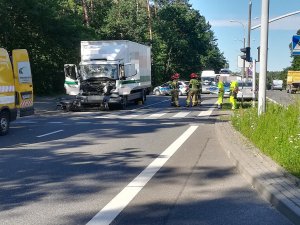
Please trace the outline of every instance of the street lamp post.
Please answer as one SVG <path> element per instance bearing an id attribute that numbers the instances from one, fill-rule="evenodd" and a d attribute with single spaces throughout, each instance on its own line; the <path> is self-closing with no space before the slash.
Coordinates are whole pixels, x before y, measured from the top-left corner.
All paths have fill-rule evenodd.
<path id="1" fill-rule="evenodd" d="M 230 20 L 230 22 L 235 22 L 241 24 L 243 28 L 243 47 L 245 50 L 245 26 L 242 22 L 235 20 Z M 241 74 L 242 78 L 242 83 L 241 81 L 242 85 L 242 90 L 243 88 L 244 79 L 245 71 L 245 60 L 243 60 L 243 66 Z M 241 104 L 243 108 L 243 93 L 242 95 Z"/>
<path id="2" fill-rule="evenodd" d="M 249 0 L 249 6 L 248 21 L 248 34 L 247 47 L 250 47 L 250 44 L 251 40 L 250 42 L 251 30 L 251 22 L 252 6 L 252 2 L 253 1 Z"/>
<path id="3" fill-rule="evenodd" d="M 266 84 L 267 64 L 267 52 L 268 44 L 269 18 L 269 0 L 262 0 L 261 24 L 260 47 L 260 68 L 259 83 L 258 104 L 258 115 L 265 113 L 266 109 Z"/>

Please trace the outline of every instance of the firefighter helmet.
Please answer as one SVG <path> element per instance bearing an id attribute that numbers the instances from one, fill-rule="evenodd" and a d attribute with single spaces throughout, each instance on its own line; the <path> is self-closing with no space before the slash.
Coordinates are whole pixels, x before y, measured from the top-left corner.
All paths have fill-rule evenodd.
<path id="1" fill-rule="evenodd" d="M 172 77 L 172 80 L 177 79 L 179 79 L 180 75 L 178 73 L 174 73 L 176 74 L 172 75 L 171 79 Z"/>
<path id="2" fill-rule="evenodd" d="M 191 79 L 196 78 L 198 77 L 196 73 L 191 73 L 190 76 Z"/>

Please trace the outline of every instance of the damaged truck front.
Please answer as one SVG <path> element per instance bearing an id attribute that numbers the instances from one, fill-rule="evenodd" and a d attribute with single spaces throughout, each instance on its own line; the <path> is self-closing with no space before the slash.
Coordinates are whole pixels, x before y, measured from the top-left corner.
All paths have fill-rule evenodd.
<path id="1" fill-rule="evenodd" d="M 119 41 L 81 41 L 81 61 L 78 68 L 75 64 L 67 64 L 64 66 L 65 76 L 65 82 L 64 86 L 67 94 L 77 96 L 69 101 L 61 101 L 60 106 L 66 110 L 79 110 L 85 107 L 99 107 L 102 109 L 108 109 L 116 106 L 125 109 L 129 101 L 140 102 L 143 104 L 146 100 L 146 95 L 149 94 L 151 86 L 151 70 L 150 47 L 129 41 L 117 40 Z"/>

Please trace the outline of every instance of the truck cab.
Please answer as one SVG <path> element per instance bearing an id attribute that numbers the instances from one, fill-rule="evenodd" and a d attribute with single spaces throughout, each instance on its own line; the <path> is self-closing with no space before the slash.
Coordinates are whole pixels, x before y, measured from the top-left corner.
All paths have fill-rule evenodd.
<path id="1" fill-rule="evenodd" d="M 10 122 L 16 120 L 17 116 L 21 117 L 30 115 L 34 114 L 33 99 L 33 91 L 32 78 L 29 59 L 28 55 L 27 50 L 23 49 L 17 49 L 12 51 L 11 58 L 8 53 L 4 48 L 0 48 L 0 135 L 4 135 L 8 133 L 10 125 Z"/>
<path id="2" fill-rule="evenodd" d="M 144 103 L 146 96 L 150 89 L 151 85 L 151 70 L 150 47 L 133 42 L 120 40 L 118 41 L 81 41 L 81 61 L 79 65 L 69 64 L 64 64 L 65 78 L 65 82 L 64 86 L 67 94 L 72 95 L 76 95 L 76 100 L 69 102 L 60 102 L 63 109 L 77 110 L 83 107 L 87 107 L 100 106 L 100 108 L 109 109 L 110 106 L 117 105 L 124 109 L 129 101 L 141 102 Z"/>

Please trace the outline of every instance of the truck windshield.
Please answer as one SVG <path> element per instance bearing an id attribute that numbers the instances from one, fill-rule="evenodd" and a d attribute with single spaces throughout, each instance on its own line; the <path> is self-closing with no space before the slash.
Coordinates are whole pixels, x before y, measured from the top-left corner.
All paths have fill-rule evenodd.
<path id="1" fill-rule="evenodd" d="M 201 81 L 203 85 L 215 85 L 216 84 L 215 79 L 215 77 L 201 77 Z"/>
<path id="2" fill-rule="evenodd" d="M 117 65 L 113 64 L 91 64 L 87 65 L 82 65 L 80 66 L 82 79 L 84 80 L 92 78 L 99 78 L 101 77 L 106 78 L 117 79 L 118 78 L 117 71 Z"/>

